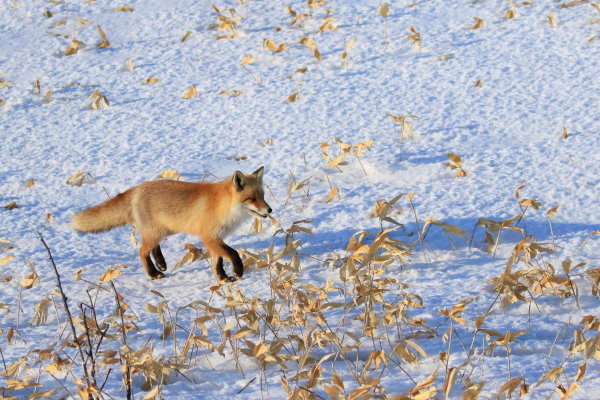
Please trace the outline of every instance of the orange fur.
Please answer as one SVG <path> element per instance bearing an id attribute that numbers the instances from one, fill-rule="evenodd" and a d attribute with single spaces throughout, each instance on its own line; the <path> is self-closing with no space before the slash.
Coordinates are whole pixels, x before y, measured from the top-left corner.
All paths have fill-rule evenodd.
<path id="1" fill-rule="evenodd" d="M 235 278 L 241 278 L 243 271 L 238 253 L 224 243 L 223 239 L 249 217 L 253 214 L 264 217 L 272 211 L 265 201 L 262 186 L 263 167 L 250 175 L 244 175 L 238 171 L 230 178 L 214 183 L 194 183 L 164 180 L 145 182 L 99 205 L 79 212 L 72 218 L 72 226 L 76 231 L 96 233 L 133 223 L 142 236 L 142 244 L 140 248 L 140 257 L 147 272 L 152 279 L 161 278 L 165 275 L 155 269 L 149 256 L 151 252 L 160 269 L 165 271 L 166 267 L 159 245 L 162 239 L 172 234 L 180 232 L 199 236 L 213 257 L 213 267 L 219 281 L 232 280 L 223 271 L 221 256 L 232 260 Z"/>

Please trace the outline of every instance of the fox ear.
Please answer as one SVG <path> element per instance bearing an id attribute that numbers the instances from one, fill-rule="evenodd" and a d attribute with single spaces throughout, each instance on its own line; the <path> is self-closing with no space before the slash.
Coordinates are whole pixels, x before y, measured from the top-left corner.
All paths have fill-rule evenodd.
<path id="1" fill-rule="evenodd" d="M 233 185 L 237 192 L 238 191 L 242 191 L 244 187 L 246 184 L 246 178 L 243 173 L 238 170 L 234 172 L 232 179 Z"/>
<path id="2" fill-rule="evenodd" d="M 264 171 L 264 166 L 261 166 L 260 168 L 253 173 L 253 175 L 255 175 L 257 180 L 262 183 Z"/>

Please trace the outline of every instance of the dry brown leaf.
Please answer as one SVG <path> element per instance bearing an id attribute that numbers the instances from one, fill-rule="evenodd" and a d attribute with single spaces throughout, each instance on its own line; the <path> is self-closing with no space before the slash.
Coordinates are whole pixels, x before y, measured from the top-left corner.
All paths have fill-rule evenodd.
<path id="1" fill-rule="evenodd" d="M 310 8 L 318 9 L 322 7 L 326 4 L 326 2 L 322 0 L 307 0 L 307 2 Z"/>
<path id="2" fill-rule="evenodd" d="M 187 31 L 184 35 L 181 40 L 181 42 L 185 42 L 188 38 L 191 35 L 192 31 Z"/>
<path id="3" fill-rule="evenodd" d="M 98 91 L 94 91 L 89 97 L 93 100 L 91 105 L 93 110 L 103 110 L 110 106 L 110 104 L 107 98 L 102 93 Z"/>
<path id="4" fill-rule="evenodd" d="M 573 0 L 568 3 L 562 4 L 560 8 L 569 8 L 579 4 L 586 3 L 590 0 Z"/>
<path id="5" fill-rule="evenodd" d="M 246 326 L 241 328 L 233 335 L 232 339 L 237 339 L 242 337 L 246 335 L 247 334 L 252 333 L 255 331 L 250 328 Z"/>
<path id="6" fill-rule="evenodd" d="M 539 200 L 533 199 L 524 199 L 519 203 L 521 206 L 530 207 L 537 210 L 543 207 L 543 205 Z"/>
<path id="7" fill-rule="evenodd" d="M 165 170 L 164 172 L 163 170 L 159 176 L 160 178 L 171 179 L 177 181 L 178 181 L 180 177 L 180 174 L 176 171 L 178 170 Z"/>
<path id="8" fill-rule="evenodd" d="M 98 26 L 97 24 L 97 28 L 100 35 L 102 39 L 107 39 L 107 37 L 105 33 L 99 24 Z"/>
<path id="9" fill-rule="evenodd" d="M 185 256 L 180 259 L 174 266 L 173 270 L 174 270 L 188 262 L 191 264 L 195 262 L 196 260 L 200 260 L 209 258 L 209 254 L 201 249 L 196 247 L 192 244 L 187 244 L 183 247 L 189 252 Z"/>
<path id="10" fill-rule="evenodd" d="M 322 58 L 320 53 L 318 49 L 316 47 L 313 51 L 313 55 L 318 61 L 322 61 Z"/>
<path id="11" fill-rule="evenodd" d="M 387 17 L 389 14 L 389 4 L 386 2 L 382 4 L 380 8 L 380 14 L 383 18 L 387 18 Z"/>
<path id="12" fill-rule="evenodd" d="M 189 99 L 197 96 L 196 86 L 192 86 L 186 91 L 183 98 L 185 99 Z"/>
<path id="13" fill-rule="evenodd" d="M 314 50 L 318 47 L 316 47 L 316 42 L 312 39 L 308 37 L 305 37 L 300 40 L 300 44 L 302 44 L 311 49 Z"/>
<path id="14" fill-rule="evenodd" d="M 28 400 L 31 400 L 41 398 L 45 398 L 50 397 L 53 393 L 59 389 L 58 387 L 42 392 L 40 392 L 32 393 L 32 394 L 28 396 Z"/>
<path id="15" fill-rule="evenodd" d="M 154 399 L 156 395 L 157 395 L 160 388 L 160 384 L 159 386 L 158 384 L 144 396 L 143 400 L 147 400 Z"/>
<path id="16" fill-rule="evenodd" d="M 297 73 L 305 73 L 309 70 L 306 68 L 301 68 L 294 71 L 294 73 L 289 77 L 290 79 Z"/>
<path id="17" fill-rule="evenodd" d="M 143 81 L 142 83 L 145 84 L 154 84 L 159 82 L 160 80 L 159 78 L 151 77 L 153 78 L 148 78 Z"/>
<path id="18" fill-rule="evenodd" d="M 231 95 L 238 96 L 242 94 L 242 92 L 237 90 L 227 90 L 219 92 L 219 94 L 224 95 Z"/>
<path id="19" fill-rule="evenodd" d="M 39 278 L 37 274 L 37 273 L 34 272 L 26 277 L 27 278 L 20 280 L 20 285 L 24 287 L 26 289 L 30 289 L 37 283 L 35 282 L 39 282 Z"/>
<path id="20" fill-rule="evenodd" d="M 261 233 L 262 231 L 262 218 L 258 217 L 255 216 L 251 226 L 250 233 Z"/>
<path id="21" fill-rule="evenodd" d="M 477 22 L 474 25 L 469 28 L 470 30 L 479 29 L 483 27 L 484 27 L 484 21 L 477 17 L 472 18 Z"/>
<path id="22" fill-rule="evenodd" d="M 16 257 L 13 255 L 5 257 L 1 259 L 0 260 L 0 266 L 4 265 Z"/>
<path id="23" fill-rule="evenodd" d="M 481 383 L 469 387 L 466 391 L 462 393 L 461 398 L 461 400 L 476 400 L 479 398 L 479 394 L 485 383 L 486 382 L 481 382 Z"/>
<path id="24" fill-rule="evenodd" d="M 47 104 L 50 103 L 51 97 L 53 93 L 54 90 L 53 89 L 49 89 L 46 93 L 45 97 L 45 101 Z"/>
<path id="25" fill-rule="evenodd" d="M 52 302 L 49 298 L 44 298 L 35 305 L 35 310 L 36 314 L 35 315 L 30 323 L 32 325 L 40 326 L 46 323 L 48 315 L 48 311 L 49 307 Z M 45 397 L 44 395 L 39 397 Z M 22 286 L 24 284 L 21 282 Z"/>
<path id="26" fill-rule="evenodd" d="M 18 206 L 16 202 L 15 201 L 12 201 L 3 207 L 6 209 L 11 210 L 18 208 Z"/>
<path id="27" fill-rule="evenodd" d="M 79 43 L 78 43 L 75 41 L 73 41 L 73 42 L 67 49 L 65 53 L 65 56 L 68 56 L 73 55 L 77 53 L 79 49 Z"/>
<path id="28" fill-rule="evenodd" d="M 246 55 L 242 61 L 241 65 L 246 65 L 255 61 L 257 59 L 251 56 L 247 55 L 247 57 Z"/>
<path id="29" fill-rule="evenodd" d="M 117 12 L 133 12 L 135 8 L 131 7 L 124 6 L 124 7 L 117 8 L 112 10 L 112 11 Z"/>
<path id="30" fill-rule="evenodd" d="M 108 282 L 120 275 L 124 273 L 121 269 L 126 267 L 122 265 L 117 266 L 109 269 L 100 276 L 100 282 L 103 283 Z"/>
<path id="31" fill-rule="evenodd" d="M 550 27 L 557 27 L 558 21 L 558 20 L 555 13 L 553 12 L 551 12 L 548 18 Z"/>
<path id="32" fill-rule="evenodd" d="M 422 389 L 433 384 L 433 383 L 437 378 L 438 373 L 438 369 L 436 369 L 430 376 L 425 379 L 418 382 L 417 385 L 409 390 L 408 393 L 412 394 L 420 392 Z"/>
<path id="33" fill-rule="evenodd" d="M 76 183 L 79 177 L 82 183 L 84 176 L 87 172 L 88 171 L 82 171 L 77 173 L 67 180 L 69 181 L 65 182 L 68 184 L 74 183 L 75 186 L 79 186 L 82 184 L 80 183 L 78 184 Z"/>
<path id="34" fill-rule="evenodd" d="M 335 26 L 334 24 L 335 18 L 331 17 L 327 17 L 329 18 L 326 18 L 323 24 L 319 27 L 318 32 L 323 33 L 326 31 L 331 31 L 335 30 Z"/>
<path id="35" fill-rule="evenodd" d="M 501 386 L 498 393 L 498 398 L 500 398 L 502 394 L 506 392 L 508 396 L 509 395 L 518 387 L 519 387 L 524 380 L 523 378 L 519 377 L 515 378 L 513 378 Z"/>
<path id="36" fill-rule="evenodd" d="M 331 189 L 329 193 L 329 197 L 325 202 L 325 203 L 329 203 L 333 201 L 335 196 L 339 193 L 339 189 L 337 188 L 333 188 L 335 189 Z"/>
<path id="37" fill-rule="evenodd" d="M 457 375 L 459 371 L 458 368 L 450 368 L 447 373 L 443 388 L 443 391 L 446 396 L 447 399 L 455 381 Z"/>
<path id="38" fill-rule="evenodd" d="M 564 390 L 564 388 L 560 384 L 557 388 L 557 393 L 558 391 L 561 398 L 561 400 L 567 400 L 573 392 L 577 390 L 580 386 L 576 383 L 572 383 L 569 387 L 568 390 Z"/>
<path id="39" fill-rule="evenodd" d="M 585 363 L 584 363 L 579 366 L 577 374 L 575 378 L 576 383 L 577 382 L 581 382 L 582 381 L 584 377 L 586 372 L 586 368 L 587 364 Z"/>
<path id="40" fill-rule="evenodd" d="M 451 152 L 447 153 L 447 157 L 453 162 L 457 165 L 459 166 L 463 165 L 461 163 L 461 158 L 458 154 L 450 153 Z"/>

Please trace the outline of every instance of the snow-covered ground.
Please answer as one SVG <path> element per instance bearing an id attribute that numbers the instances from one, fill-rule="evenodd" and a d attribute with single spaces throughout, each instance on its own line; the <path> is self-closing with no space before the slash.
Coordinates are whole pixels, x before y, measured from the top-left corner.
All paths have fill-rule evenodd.
<path id="1" fill-rule="evenodd" d="M 288 398 L 281 377 L 303 396 L 329 397 L 334 391 L 333 368 L 349 392 L 380 379 L 378 386 L 369 388 L 375 399 L 402 395 L 438 368 L 438 376 L 432 383 L 442 399 L 447 371 L 459 371 L 448 397 L 459 398 L 469 385 L 485 381 L 481 398 L 495 398 L 509 378 L 517 378 L 515 398 L 523 382 L 530 386 L 529 399 L 547 398 L 560 385 L 572 398 L 597 399 L 600 381 L 595 353 L 599 343 L 591 339 L 576 350 L 570 343 L 597 337 L 598 324 L 587 327 L 581 318 L 600 314 L 600 304 L 592 289 L 600 248 L 596 234 L 578 251 L 590 233 L 600 228 L 599 49 L 600 8 L 586 1 L 518 3 L 499 1 L 390 0 L 387 19 L 382 18 L 380 2 L 374 0 L 288 1 L 279 0 L 225 1 L 214 4 L 221 16 L 207 0 L 160 1 L 156 0 L 51 2 L 25 0 L 0 3 L 0 155 L 0 206 L 15 202 L 18 208 L 0 210 L 0 307 L 0 347 L 5 368 L 19 360 L 30 365 L 0 380 L 1 387 L 28 376 L 42 384 L 37 393 L 55 388 L 52 399 L 77 394 L 72 375 L 41 373 L 54 359 L 54 355 L 38 365 L 38 350 L 59 342 L 50 352 L 60 357 L 77 357 L 73 349 L 57 352 L 70 331 L 62 309 L 58 326 L 53 304 L 43 325 L 30 325 L 37 304 L 56 290 L 56 278 L 38 231 L 52 250 L 73 315 L 80 313 L 79 303 L 95 302 L 99 319 L 116 312 L 111 285 L 93 286 L 110 267 L 128 266 L 114 281 L 140 331 L 127 333 L 128 344 L 134 351 L 152 345 L 155 358 L 180 355 L 190 329 L 215 345 L 214 351 L 188 353 L 184 375 L 174 374 L 160 387 L 164 399 Z M 69 224 L 72 214 L 169 170 L 177 170 L 182 181 L 230 177 L 236 169 L 249 173 L 265 165 L 266 199 L 284 231 L 298 220 L 313 233 L 293 233 L 302 243 L 294 257 L 301 263 L 289 299 L 295 301 L 331 280 L 338 290 L 327 292 L 321 304 L 357 301 L 321 312 L 305 310 L 296 326 L 266 322 L 271 298 L 285 320 L 293 306 L 273 293 L 270 283 L 278 268 L 250 268 L 239 283 L 219 291 L 239 290 L 246 304 L 232 305 L 209 288 L 217 283 L 205 260 L 171 269 L 186 254 L 185 243 L 203 247 L 197 238 L 175 234 L 161 245 L 169 267 L 166 280 L 152 281 L 145 276 L 128 227 L 97 235 L 80 235 Z M 377 321 L 373 339 L 365 334 L 362 313 L 385 317 L 381 303 L 366 311 L 365 295 L 339 277 L 349 239 L 362 229 L 373 234 L 363 240 L 370 245 L 377 232 L 395 225 L 370 216 L 376 201 L 411 193 L 420 229 L 430 217 L 459 227 L 471 235 L 479 218 L 501 221 L 519 215 L 521 199 L 538 199 L 544 206 L 537 210 L 529 207 L 517 225 L 548 249 L 555 241 L 557 253 L 538 256 L 528 268 L 521 259 L 511 271 L 555 268 L 563 297 L 534 291 L 535 284 L 520 292 L 529 302 L 519 301 L 502 309 L 491 279 L 502 274 L 521 233 L 503 229 L 497 251 L 488 252 L 484 228 L 478 226 L 471 243 L 452 235 L 452 244 L 437 225 L 430 228 L 423 250 L 411 202 L 402 196 L 389 215 L 404 226 L 388 234 L 415 247 L 406 261 L 388 264 L 376 279 L 398 279 L 383 294 L 386 303 L 396 304 L 409 293 L 422 297 L 423 307 L 407 307 L 409 318 L 421 318 L 432 331 L 412 338 L 428 354 L 413 366 L 396 349 L 419 324 Z M 274 243 L 276 253 L 286 245 L 285 234 L 266 221 L 260 234 L 250 234 L 250 223 L 227 239 L 231 247 L 253 253 L 264 252 Z M 289 338 L 279 353 L 302 356 L 283 365 L 267 361 L 264 377 L 255 358 L 231 350 L 249 348 L 246 342 L 271 344 L 277 339 Z M 347 156 L 348 165 L 326 169 L 321 144 L 328 142 L 331 160 L 340 152 L 334 136 L 348 145 L 375 141 L 362 157 Z M 503 339 L 480 332 L 470 350 L 476 319 L 491 309 L 482 328 L 501 333 L 529 330 L 514 340 L 509 358 L 501 344 L 482 356 L 490 341 Z M 159 292 L 168 302 L 174 320 L 177 308 L 201 301 L 178 312 L 177 341 L 158 339 L 164 329 L 152 308 L 164 299 L 151 291 Z M 438 311 L 455 306 L 462 300 L 471 301 L 462 312 L 466 327 L 454 319 L 451 344 L 443 337 L 451 325 Z M 120 369 L 114 365 L 103 395 L 125 398 Z M 399 125 L 385 114 L 408 116 L 415 138 L 399 143 Z M 571 273 L 578 290 L 565 285 L 561 263 L 576 254 L 572 265 L 588 263 Z M 446 166 L 448 152 L 460 155 L 466 178 Z M 222 330 L 230 322 L 232 336 L 246 325 L 253 330 L 238 340 L 224 341 Z M 357 379 L 373 351 L 384 351 L 387 365 L 374 363 Z M 222 21 L 236 24 L 234 39 L 215 39 L 232 33 L 214 28 Z M 309 178 L 309 185 L 285 197 L 292 174 L 297 183 Z M 104 338 L 99 350 L 119 350 L 120 338 Z M 93 92 L 101 92 L 111 105 L 93 110 Z M 41 279 L 29 289 L 19 283 L 32 273 L 29 262 Z M 332 329 L 339 340 L 307 345 Z M 80 187 L 66 182 L 79 171 L 89 172 Z M 535 387 L 545 373 L 560 366 L 565 370 Z M 270 52 L 266 40 L 288 44 L 282 52 Z M 135 399 L 146 397 L 138 375 L 134 379 Z M 2 394 L 26 398 L 34 391 L 32 387 Z M 74 38 L 82 42 L 75 55 L 64 55 Z M 559 204 L 557 215 L 550 228 L 546 211 Z M 588 372 L 573 387 L 579 367 L 586 362 Z M 293 26 L 291 13 L 313 15 Z M 111 46 L 100 49 L 99 24 Z M 260 315 L 258 322 L 234 318 L 244 313 Z M 352 334 L 361 340 L 361 349 L 335 347 L 353 345 Z M 194 320 L 208 314 L 205 333 Z M 313 39 L 322 60 L 316 58 L 306 38 Z M 223 314 L 211 315 L 205 305 L 223 308 Z M 79 357 L 74 359 L 73 373 L 81 378 Z M 339 189 L 339 196 L 327 203 L 331 187 Z M 420 47 L 405 38 L 420 33 Z M 354 38 L 343 66 L 341 54 Z M 296 382 L 290 379 L 300 371 L 309 371 Z M 183 98 L 193 85 L 197 96 Z M 242 67 L 246 55 L 257 59 Z M 478 17 L 484 26 L 472 30 Z M 311 370 L 319 381 L 307 380 Z M 215 348 L 223 342 L 223 356 Z M 108 367 L 98 377 L 101 384 Z"/>

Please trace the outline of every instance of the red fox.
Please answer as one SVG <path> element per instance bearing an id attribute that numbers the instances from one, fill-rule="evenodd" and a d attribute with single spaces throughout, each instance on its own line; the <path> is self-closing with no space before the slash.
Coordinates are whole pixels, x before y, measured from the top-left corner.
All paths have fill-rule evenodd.
<path id="1" fill-rule="evenodd" d="M 143 266 L 151 279 L 160 279 L 166 277 L 161 271 L 166 271 L 167 266 L 159 244 L 165 237 L 179 232 L 198 235 L 212 256 L 213 270 L 219 282 L 232 282 L 243 277 L 243 265 L 238 252 L 224 243 L 223 239 L 251 215 L 266 218 L 272 211 L 271 207 L 264 201 L 263 180 L 264 166 L 248 176 L 237 170 L 232 177 L 215 183 L 195 183 L 165 180 L 144 182 L 128 190 L 101 204 L 76 213 L 72 219 L 72 226 L 76 231 L 86 233 L 96 233 L 132 223 L 142 236 L 142 242 L 139 252 Z M 228 277 L 223 267 L 223 256 L 231 260 L 234 277 Z M 159 272 L 153 263 L 150 254 L 152 254 Z"/>

